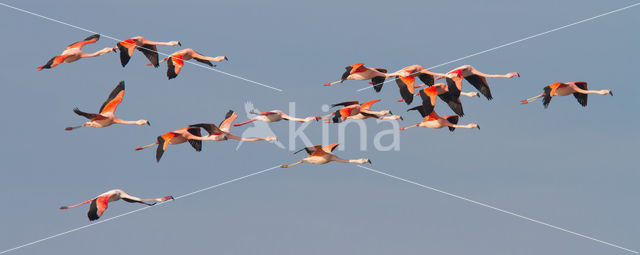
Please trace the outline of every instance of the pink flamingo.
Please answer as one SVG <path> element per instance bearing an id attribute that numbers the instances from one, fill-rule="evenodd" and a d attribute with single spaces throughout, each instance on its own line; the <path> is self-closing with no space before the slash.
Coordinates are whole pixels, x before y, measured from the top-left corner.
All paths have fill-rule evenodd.
<path id="1" fill-rule="evenodd" d="M 156 152 L 156 159 L 158 163 L 164 152 L 170 144 L 172 145 L 181 144 L 185 142 L 189 142 L 192 147 L 198 152 L 202 150 L 202 145 L 200 129 L 197 127 L 185 127 L 174 131 L 168 132 L 162 135 L 157 137 L 157 142 L 148 145 L 137 147 L 136 151 L 144 149 L 153 146 L 158 145 Z"/>
<path id="2" fill-rule="evenodd" d="M 184 62 L 189 60 L 194 59 L 199 62 L 206 64 L 213 67 L 214 65 L 210 61 L 220 62 L 223 60 L 227 60 L 229 59 L 225 56 L 210 57 L 202 55 L 190 48 L 188 48 L 175 52 L 168 57 L 164 58 L 161 62 L 167 61 L 167 75 L 168 79 L 172 79 L 176 77 L 180 72 Z M 146 65 L 153 65 L 150 63 Z M 167 60 L 171 59 L 171 61 Z"/>
<path id="3" fill-rule="evenodd" d="M 458 91 L 455 84 L 447 84 L 440 83 L 427 87 L 431 90 L 435 89 L 436 93 L 440 99 L 447 103 L 452 110 L 459 116 L 464 116 L 464 112 L 459 96 L 464 95 L 470 97 L 480 96 L 478 92 L 462 92 Z M 420 95 L 420 93 L 414 93 L 415 89 L 424 86 L 425 84 L 414 86 L 415 78 L 409 76 L 401 77 L 395 80 L 400 88 L 403 99 L 397 100 L 400 102 L 404 101 L 408 104 L 412 103 L 413 97 Z M 453 79 L 460 79 L 462 78 L 455 77 Z M 457 93 L 450 93 L 454 91 Z M 454 95 L 458 95 L 455 98 Z M 404 99 L 409 99 L 408 101 Z"/>
<path id="4" fill-rule="evenodd" d="M 530 102 L 534 101 L 540 98 L 544 98 L 543 103 L 544 107 L 547 108 L 553 96 L 567 96 L 573 94 L 581 106 L 585 107 L 587 106 L 588 94 L 597 94 L 604 95 L 609 94 L 613 96 L 612 90 L 588 90 L 587 82 L 581 81 L 575 81 L 566 83 L 557 82 L 549 85 L 544 88 L 544 93 L 532 98 L 521 100 L 521 104 L 526 104 Z"/>
<path id="5" fill-rule="evenodd" d="M 203 123 L 191 125 L 189 127 L 202 128 L 209 134 L 206 136 L 200 137 L 195 139 L 206 141 L 225 141 L 231 139 L 247 142 L 260 141 L 262 140 L 267 141 L 274 141 L 278 139 L 274 136 L 269 136 L 262 138 L 249 138 L 239 137 L 230 132 L 230 128 L 232 125 L 233 121 L 237 118 L 237 114 L 233 111 L 229 110 L 225 116 L 225 120 L 220 123 L 219 128 L 214 124 L 210 123 Z"/>
<path id="6" fill-rule="evenodd" d="M 341 83 L 345 80 L 367 80 L 371 79 L 371 83 L 376 92 L 380 92 L 382 88 L 383 83 L 387 76 L 387 70 L 382 68 L 371 68 L 365 67 L 363 63 L 358 63 L 345 67 L 346 70 L 343 74 L 340 80 L 333 82 L 323 84 L 329 86 L 339 83 Z"/>
<path id="7" fill-rule="evenodd" d="M 423 121 L 417 124 L 411 126 L 405 127 L 400 127 L 400 130 L 404 130 L 418 126 L 423 127 L 439 129 L 447 126 L 452 133 L 456 128 L 467 128 L 469 129 L 476 128 L 480 129 L 480 125 L 473 123 L 465 125 L 458 125 L 459 116 L 455 115 L 443 116 L 439 116 L 434 110 L 427 114 L 423 106 L 418 106 L 410 109 L 407 111 L 414 110 L 418 110 L 422 117 L 423 117 Z"/>
<path id="8" fill-rule="evenodd" d="M 332 116 L 334 117 L 329 120 L 326 122 L 340 123 L 348 118 L 359 119 L 373 118 L 390 119 L 399 119 L 402 117 L 397 115 L 382 117 L 385 115 L 393 114 L 390 110 L 374 111 L 370 109 L 372 105 L 381 99 L 375 99 L 361 104 L 357 101 L 350 101 L 334 104 L 330 107 L 340 106 L 344 107 L 332 113 L 323 117 L 326 118 Z"/>
<path id="9" fill-rule="evenodd" d="M 280 121 L 281 120 L 285 120 L 301 122 L 309 122 L 313 120 L 318 120 L 323 118 L 319 116 L 315 116 L 304 118 L 297 118 L 286 114 L 280 110 L 274 110 L 257 113 L 253 109 L 248 112 L 257 116 L 247 121 L 240 123 L 233 124 L 233 126 L 241 126 L 252 122 L 257 120 L 267 122 L 267 123 Z"/>
<path id="10" fill-rule="evenodd" d="M 89 121 L 80 126 L 70 127 L 65 128 L 65 130 L 70 131 L 78 128 L 85 127 L 106 127 L 115 124 L 151 125 L 150 124 L 149 120 L 128 121 L 120 119 L 114 115 L 115 110 L 121 102 L 124 96 L 125 84 L 122 80 L 115 88 L 111 93 L 108 98 L 103 104 L 100 109 L 100 114 L 83 112 L 76 108 L 72 111 L 79 115 L 87 118 L 91 121 Z"/>
<path id="11" fill-rule="evenodd" d="M 366 158 L 346 160 L 342 159 L 338 157 L 331 152 L 340 144 L 338 143 L 334 143 L 326 146 L 316 145 L 304 148 L 293 153 L 295 154 L 303 150 L 305 150 L 308 154 L 308 156 L 297 162 L 291 164 L 285 165 L 281 165 L 282 168 L 287 168 L 305 162 L 313 164 L 324 164 L 328 163 L 332 161 L 343 163 L 354 163 L 361 164 L 370 163 L 371 165 L 371 160 Z"/>
<path id="12" fill-rule="evenodd" d="M 148 206 L 152 206 L 158 202 L 164 202 L 170 199 L 175 199 L 171 196 L 167 196 L 159 198 L 139 198 L 128 194 L 122 190 L 118 189 L 114 189 L 106 192 L 94 198 L 75 205 L 69 206 L 63 206 L 59 208 L 62 210 L 69 209 L 75 207 L 88 203 L 90 203 L 90 208 L 87 214 L 90 221 L 96 220 L 103 215 L 104 212 L 107 208 L 109 202 L 113 202 L 121 199 L 126 202 L 133 203 L 139 203 L 144 204 Z"/>
<path id="13" fill-rule="evenodd" d="M 81 50 L 83 46 L 93 43 L 97 42 L 99 39 L 99 34 L 95 34 L 86 38 L 82 41 L 73 43 L 68 46 L 61 54 L 50 59 L 45 65 L 37 67 L 38 71 L 45 69 L 49 69 L 54 67 L 62 63 L 68 63 L 76 61 L 82 58 L 94 57 L 102 55 L 112 51 L 112 48 L 105 48 L 101 50 L 94 53 L 86 53 Z"/>

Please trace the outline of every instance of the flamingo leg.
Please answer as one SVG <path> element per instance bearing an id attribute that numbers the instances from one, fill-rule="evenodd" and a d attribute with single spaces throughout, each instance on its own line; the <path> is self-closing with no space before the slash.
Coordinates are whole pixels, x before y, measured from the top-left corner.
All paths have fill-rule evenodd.
<path id="1" fill-rule="evenodd" d="M 544 97 L 544 93 L 541 94 L 537 96 L 526 99 L 521 100 L 520 103 L 522 104 L 526 104 L 530 102 L 532 102 L 541 98 Z"/>
<path id="2" fill-rule="evenodd" d="M 89 200 L 85 201 L 81 203 L 75 205 L 69 206 L 61 206 L 60 209 L 62 210 L 69 209 L 75 207 L 91 202 L 93 200 Z"/>
<path id="3" fill-rule="evenodd" d="M 342 80 L 338 81 L 337 81 L 329 83 L 325 83 L 324 86 L 329 86 L 334 85 L 338 83 L 342 83 Z"/>
<path id="4" fill-rule="evenodd" d="M 151 147 L 158 144 L 157 142 L 155 143 L 154 143 L 147 145 L 138 147 L 135 149 L 136 151 Z"/>
<path id="5" fill-rule="evenodd" d="M 66 127 L 65 130 L 68 131 L 69 131 L 83 127 L 82 125 L 80 126 Z"/>
<path id="6" fill-rule="evenodd" d="M 252 122 L 257 120 L 258 119 L 254 118 L 253 119 L 240 123 L 233 124 L 234 127 L 241 126 Z"/>
<path id="7" fill-rule="evenodd" d="M 281 168 L 286 168 L 297 165 L 304 162 L 302 161 L 304 160 L 300 160 L 300 161 L 287 165 L 281 165 Z"/>

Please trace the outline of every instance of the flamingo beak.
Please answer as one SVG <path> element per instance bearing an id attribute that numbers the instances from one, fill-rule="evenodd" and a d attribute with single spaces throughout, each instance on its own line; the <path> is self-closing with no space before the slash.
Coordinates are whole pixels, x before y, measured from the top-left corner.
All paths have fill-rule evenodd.
<path id="1" fill-rule="evenodd" d="M 403 120 L 403 117 L 401 115 L 399 119 L 402 120 Z"/>
<path id="2" fill-rule="evenodd" d="M 146 121 L 148 122 L 146 124 L 150 126 L 150 121 Z"/>
<path id="3" fill-rule="evenodd" d="M 612 97 L 613 95 L 613 94 L 611 90 L 610 89 L 609 93 Z"/>
<path id="4" fill-rule="evenodd" d="M 225 56 L 224 60 L 229 61 L 228 57 Z"/>
<path id="5" fill-rule="evenodd" d="M 394 115 L 393 114 L 390 110 L 389 113 L 390 115 Z"/>
<path id="6" fill-rule="evenodd" d="M 182 46 L 180 41 L 178 41 L 178 45 L 181 46 Z"/>
<path id="7" fill-rule="evenodd" d="M 480 126 L 478 125 L 477 126 L 477 127 L 480 131 Z"/>
<path id="8" fill-rule="evenodd" d="M 368 159 L 367 162 L 367 163 L 372 164 L 372 161 Z"/>

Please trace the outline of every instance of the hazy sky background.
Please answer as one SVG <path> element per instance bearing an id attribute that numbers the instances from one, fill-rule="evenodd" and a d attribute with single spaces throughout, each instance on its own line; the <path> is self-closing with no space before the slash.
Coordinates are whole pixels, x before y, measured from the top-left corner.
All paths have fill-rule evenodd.
<path id="1" fill-rule="evenodd" d="M 327 1 L 205 1 L 201 2 L 113 1 L 9 1 L 5 3 L 121 39 L 139 35 L 158 41 L 181 40 L 183 47 L 158 47 L 164 54 L 190 47 L 208 56 L 227 55 L 231 61 L 218 64 L 220 70 L 283 89 L 278 92 L 186 63 L 178 78 L 167 81 L 165 63 L 158 70 L 147 66 L 145 57 L 137 51 L 125 69 L 120 66 L 118 55 L 114 53 L 37 72 L 36 68 L 70 44 L 91 34 L 0 6 L 3 55 L 0 102 L 3 138 L 0 189 L 4 201 L 0 211 L 0 251 L 87 224 L 87 206 L 63 211 L 58 207 L 83 201 L 115 187 L 140 197 L 177 196 L 277 165 L 296 161 L 303 156 L 265 142 L 245 143 L 236 151 L 237 141 L 206 143 L 198 154 L 186 144 L 169 147 L 160 163 L 155 163 L 155 149 L 135 152 L 134 147 L 155 142 L 156 136 L 198 122 L 219 123 L 230 108 L 239 112 L 239 121 L 245 121 L 244 102 L 251 101 L 259 110 L 284 109 L 293 101 L 299 116 L 324 114 L 321 105 L 351 100 L 383 99 L 374 109 L 389 109 L 404 116 L 403 127 L 420 121 L 417 112 L 406 113 L 394 82 L 385 84 L 381 94 L 370 90 L 355 92 L 367 82 L 349 81 L 331 88 L 321 84 L 338 79 L 346 66 L 358 62 L 395 71 L 412 63 L 428 67 L 625 6 L 634 1 Z M 360 151 L 356 125 L 349 126 L 345 150 L 337 153 L 344 158 L 370 157 L 376 169 L 639 251 L 640 247 L 638 148 L 640 141 L 637 99 L 640 89 L 634 76 L 638 73 L 640 7 L 636 7 L 433 70 L 443 72 L 467 63 L 486 73 L 520 72 L 522 78 L 489 80 L 495 100 L 462 98 L 466 113 L 460 123 L 478 122 L 483 130 L 410 129 L 401 134 L 401 151 L 379 152 L 372 148 L 374 133 L 391 127 L 368 119 L 368 151 Z M 334 163 L 320 166 L 304 164 L 288 169 L 278 169 L 18 250 L 9 254 L 256 254 L 626 254 L 630 253 L 399 181 L 347 164 Z M 101 129 L 87 127 L 68 133 L 62 128 L 86 121 L 72 112 L 73 107 L 95 113 L 116 83 L 126 81 L 126 94 L 116 113 L 123 119 L 149 119 L 153 126 L 118 125 Z M 588 108 L 581 108 L 573 97 L 554 98 L 548 110 L 539 102 L 519 106 L 519 100 L 539 94 L 551 82 L 585 80 L 591 89 L 612 89 L 615 96 L 590 95 Z M 119 202 L 111 204 L 101 220 L 136 209 L 141 205 Z M 288 122 L 270 123 L 282 143 L 288 144 Z M 83 49 L 88 52 L 114 46 L 116 42 L 105 37 Z M 321 123 L 312 123 L 306 130 L 313 143 L 321 143 Z M 444 104 L 435 107 L 443 116 L 452 113 Z M 337 141 L 337 126 L 331 126 L 331 142 Z M 249 126 L 232 128 L 238 135 Z M 475 90 L 466 83 L 465 91 Z"/>

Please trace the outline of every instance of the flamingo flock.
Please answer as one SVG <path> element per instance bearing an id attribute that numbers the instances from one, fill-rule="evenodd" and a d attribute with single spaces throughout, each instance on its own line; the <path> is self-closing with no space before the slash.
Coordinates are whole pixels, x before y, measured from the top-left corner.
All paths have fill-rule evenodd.
<path id="1" fill-rule="evenodd" d="M 369 81 L 376 92 L 381 92 L 383 85 L 393 79 L 398 86 L 401 102 L 411 105 L 415 97 L 420 97 L 421 102 L 406 111 L 417 111 L 422 118 L 418 124 L 399 128 L 405 130 L 415 127 L 424 127 L 434 129 L 448 128 L 452 133 L 456 128 L 471 129 L 481 129 L 477 123 L 459 124 L 461 117 L 465 116 L 460 96 L 473 98 L 482 96 L 491 101 L 493 97 L 487 78 L 508 78 L 521 77 L 517 71 L 504 74 L 486 74 L 470 65 L 463 65 L 445 73 L 434 72 L 419 65 L 411 65 L 390 73 L 384 68 L 370 68 L 361 63 L 345 66 L 345 70 L 338 81 L 323 84 L 328 87 L 349 80 Z M 169 145 L 176 145 L 188 142 L 193 149 L 198 152 L 202 151 L 202 141 L 220 141 L 235 140 L 245 142 L 264 141 L 268 142 L 277 141 L 276 136 L 254 137 L 240 137 L 231 132 L 231 127 L 238 127 L 257 121 L 269 123 L 284 120 L 304 123 L 322 120 L 327 123 L 340 123 L 351 119 L 362 120 L 366 119 L 405 120 L 402 116 L 393 114 L 390 110 L 371 110 L 372 106 L 382 100 L 375 99 L 361 103 L 355 100 L 332 104 L 331 107 L 339 107 L 333 112 L 324 116 L 310 116 L 302 118 L 291 116 L 281 110 L 258 112 L 253 109 L 247 109 L 249 114 L 254 116 L 243 122 L 233 124 L 238 116 L 233 110 L 228 110 L 219 125 L 211 123 L 200 123 L 185 125 L 181 128 L 159 135 L 153 143 L 135 148 L 136 151 L 156 146 L 156 162 L 159 162 Z M 167 63 L 167 79 L 175 79 L 181 71 L 185 61 L 193 59 L 210 67 L 216 67 L 212 62 L 229 61 L 227 56 L 208 57 L 189 48 L 177 51 L 160 60 L 157 46 L 183 46 L 180 41 L 159 42 L 151 41 L 141 36 L 132 37 L 118 42 L 115 47 L 107 47 L 93 53 L 86 53 L 81 50 L 84 46 L 98 42 L 100 35 L 94 34 L 81 41 L 70 44 L 61 54 L 52 58 L 37 70 L 50 69 L 62 63 L 71 63 L 83 58 L 97 57 L 110 52 L 119 52 L 120 65 L 125 68 L 137 49 L 146 57 L 148 66 L 158 67 L 163 62 Z M 69 131 L 84 127 L 107 127 L 114 124 L 137 125 L 151 125 L 148 120 L 127 121 L 115 116 L 115 111 L 123 99 L 125 91 L 125 82 L 121 81 L 115 87 L 97 113 L 88 113 L 75 108 L 73 112 L 89 120 L 83 124 L 64 128 Z M 573 82 L 556 82 L 544 87 L 543 93 L 531 98 L 521 100 L 520 104 L 527 104 L 541 98 L 546 109 L 553 97 L 573 95 L 581 106 L 587 106 L 588 94 L 614 95 L 611 90 L 589 90 L 585 81 L 575 81 Z M 139 203 L 149 206 L 173 199 L 172 196 L 145 199 L 132 196 L 119 189 L 113 189 L 76 205 L 59 207 L 67 209 L 90 203 L 88 214 L 89 221 L 100 219 L 110 203 L 121 199 L 130 203 Z M 304 151 L 308 154 L 305 158 L 291 164 L 282 164 L 283 169 L 303 163 L 322 164 L 333 162 L 360 164 L 373 163 L 367 158 L 344 160 L 333 153 L 339 143 L 327 145 L 314 145 L 298 150 L 294 154 Z M 440 116 L 436 112 L 436 106 L 441 107 L 438 101 L 443 101 L 454 114 Z M 463 92 L 463 79 L 472 85 L 478 92 Z M 416 77 L 424 84 L 415 85 Z M 435 83 L 443 78 L 445 83 Z"/>

